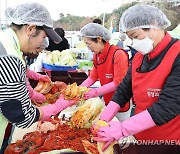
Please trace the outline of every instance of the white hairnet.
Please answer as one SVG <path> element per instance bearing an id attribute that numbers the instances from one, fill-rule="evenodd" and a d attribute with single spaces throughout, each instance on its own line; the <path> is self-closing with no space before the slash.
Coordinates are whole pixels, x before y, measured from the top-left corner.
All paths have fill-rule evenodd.
<path id="1" fill-rule="evenodd" d="M 139 5 L 135 5 L 127 9 L 122 15 L 120 19 L 119 27 L 120 31 L 125 32 L 136 29 L 143 28 L 159 28 L 164 29 L 171 25 L 170 21 L 169 21 L 164 13 L 159 9 L 153 6 L 142 4 L 137 4 Z"/>
<path id="2" fill-rule="evenodd" d="M 63 40 L 62 39 L 53 29 L 53 21 L 50 15 L 50 14 L 46 8 L 42 5 L 38 3 L 32 2 L 34 3 L 28 3 L 20 5 L 15 8 L 7 8 L 5 12 L 5 14 L 8 20 L 12 23 L 13 23 L 17 25 L 22 25 L 26 24 L 30 25 L 34 24 L 38 26 L 42 26 L 46 32 L 49 37 L 55 42 L 59 43 Z"/>
<path id="3" fill-rule="evenodd" d="M 28 3 L 20 5 L 15 8 L 7 8 L 5 12 L 5 14 L 7 18 L 9 21 L 18 25 L 27 24 L 34 24 L 38 26 L 42 26 L 44 25 L 48 27 L 53 27 L 53 20 L 52 20 L 48 11 L 43 5 L 33 2 L 35 3 Z"/>
<path id="4" fill-rule="evenodd" d="M 111 37 L 109 30 L 107 29 L 103 26 L 99 24 L 95 23 L 90 23 L 81 28 L 80 33 L 81 36 L 83 37 L 96 38 L 100 36 L 103 40 L 108 41 L 112 38 Z"/>
<path id="5" fill-rule="evenodd" d="M 44 49 L 48 47 L 49 45 L 49 41 L 48 37 L 45 37 L 40 47 Z"/>

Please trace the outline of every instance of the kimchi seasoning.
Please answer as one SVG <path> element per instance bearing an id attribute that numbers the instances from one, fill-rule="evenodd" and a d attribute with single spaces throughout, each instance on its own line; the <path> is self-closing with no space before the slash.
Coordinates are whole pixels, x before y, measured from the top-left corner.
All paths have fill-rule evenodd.
<path id="1" fill-rule="evenodd" d="M 92 135 L 90 129 L 76 129 L 71 127 L 66 123 L 62 124 L 59 124 L 59 125 L 56 130 L 52 131 L 48 131 L 47 133 L 39 132 L 35 131 L 37 132 L 28 133 L 24 136 L 23 140 L 20 140 L 15 143 L 9 144 L 5 151 L 5 154 L 20 153 L 25 153 L 29 154 L 33 153 L 34 154 L 38 154 L 41 152 L 45 152 L 53 150 L 70 149 L 86 153 L 82 143 L 82 140 L 89 140 L 87 141 L 91 142 L 91 137 Z M 17 149 L 19 149 L 18 151 L 17 153 Z M 27 146 L 28 144 L 28 148 Z"/>

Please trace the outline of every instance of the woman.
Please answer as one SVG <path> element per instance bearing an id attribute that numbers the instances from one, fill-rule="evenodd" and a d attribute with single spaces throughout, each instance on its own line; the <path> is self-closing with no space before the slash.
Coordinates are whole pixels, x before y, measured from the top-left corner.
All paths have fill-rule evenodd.
<path id="1" fill-rule="evenodd" d="M 81 35 L 88 48 L 94 53 L 93 61 L 94 65 L 91 71 L 90 76 L 80 85 L 89 87 L 90 86 L 94 83 L 99 80 L 101 84 L 101 88 L 91 88 L 84 96 L 85 99 L 101 96 L 103 95 L 106 105 L 108 104 L 112 97 L 117 87 L 122 80 L 126 73 L 128 68 L 128 56 L 126 52 L 122 49 L 116 46 L 112 45 L 109 44 L 110 36 L 109 30 L 102 26 L 102 25 L 95 23 L 90 23 L 86 25 L 80 30 L 80 35 Z"/>
<path id="2" fill-rule="evenodd" d="M 3 140 L 6 127 L 8 124 L 8 122 L 14 123 L 18 127 L 24 128 L 29 126 L 33 123 L 39 120 L 43 120 L 47 119 L 52 115 L 56 114 L 68 106 L 73 104 L 74 102 L 65 101 L 62 97 L 58 99 L 55 104 L 37 108 L 38 107 L 33 106 L 29 98 L 29 94 L 26 85 L 26 69 L 25 62 L 23 59 L 23 53 L 32 53 L 37 54 L 38 50 L 44 39 L 47 35 L 52 38 L 56 42 L 60 42 L 61 38 L 54 32 L 53 27 L 53 21 L 51 18 L 49 13 L 45 7 L 38 3 L 25 3 L 27 4 L 20 5 L 13 9 L 9 7 L 6 11 L 6 16 L 11 22 L 10 28 L 0 34 L 0 54 L 1 52 L 0 61 L 0 125 L 0 149 L 2 150 L 1 146 Z"/>
<path id="3" fill-rule="evenodd" d="M 126 76 L 118 87 L 111 101 L 101 115 L 100 119 L 109 123 L 109 127 L 100 127 L 97 133 L 98 137 L 94 139 L 105 143 L 103 150 L 107 148 L 112 141 L 118 140 L 122 137 L 126 137 L 131 135 L 135 135 L 136 139 L 146 141 L 155 142 L 160 144 L 166 141 L 176 141 L 180 140 L 180 115 L 179 117 L 180 109 L 180 41 L 172 38 L 164 29 L 170 26 L 170 22 L 162 11 L 153 6 L 140 4 L 131 7 L 124 12 L 120 21 L 120 30 L 126 33 L 133 42 L 132 47 L 138 51 L 134 58 Z M 136 107 L 135 110 L 135 115 L 122 122 L 109 122 L 117 112 L 133 95 Z M 164 148 L 165 152 L 168 148 L 168 146 Z"/>

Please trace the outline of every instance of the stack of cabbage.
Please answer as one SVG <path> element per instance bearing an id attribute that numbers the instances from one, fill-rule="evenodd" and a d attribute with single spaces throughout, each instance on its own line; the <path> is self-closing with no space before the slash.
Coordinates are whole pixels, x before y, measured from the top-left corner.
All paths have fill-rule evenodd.
<path id="1" fill-rule="evenodd" d="M 47 58 L 44 62 L 48 64 L 62 66 L 73 66 L 77 65 L 75 56 L 73 52 L 74 51 L 69 50 L 71 49 L 65 49 L 67 50 L 63 50 L 61 53 L 59 50 L 55 50 L 48 54 Z"/>
<path id="2" fill-rule="evenodd" d="M 78 108 L 78 110 L 74 112 L 71 118 L 71 123 L 73 127 L 78 128 L 89 128 L 96 123 L 99 119 L 100 114 L 105 105 L 103 101 L 98 97 L 96 98 L 91 98 L 87 100 L 86 100 L 84 104 Z"/>

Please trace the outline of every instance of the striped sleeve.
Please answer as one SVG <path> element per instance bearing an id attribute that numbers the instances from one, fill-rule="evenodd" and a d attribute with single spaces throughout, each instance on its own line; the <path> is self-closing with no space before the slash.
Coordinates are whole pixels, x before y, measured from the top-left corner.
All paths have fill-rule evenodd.
<path id="1" fill-rule="evenodd" d="M 0 111 L 10 122 L 14 123 L 18 127 L 23 128 L 31 126 L 33 122 L 37 121 L 39 118 L 39 110 L 34 106 L 32 104 L 29 98 L 29 94 L 26 85 L 26 69 L 22 63 L 21 60 L 15 57 L 9 56 L 2 56 L 4 57 L 0 57 Z M 22 120 L 10 120 L 17 116 L 17 119 L 19 115 L 24 118 L 18 118 Z M 17 109 L 17 105 L 15 104 L 19 101 L 20 105 Z M 11 112 L 13 117 L 10 116 Z M 17 110 L 19 112 L 17 112 L 13 110 Z M 16 101 L 12 101 L 14 100 L 18 100 Z M 8 110 L 6 109 L 4 108 L 8 108 Z M 9 102 L 11 103 L 6 103 Z M 21 115 L 19 114 L 22 113 Z"/>

